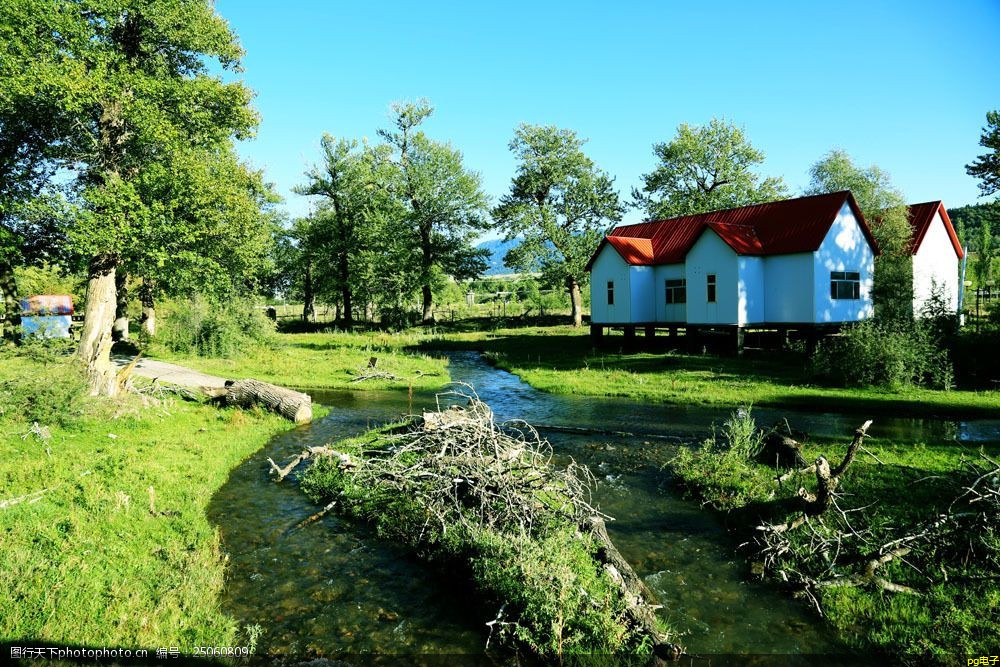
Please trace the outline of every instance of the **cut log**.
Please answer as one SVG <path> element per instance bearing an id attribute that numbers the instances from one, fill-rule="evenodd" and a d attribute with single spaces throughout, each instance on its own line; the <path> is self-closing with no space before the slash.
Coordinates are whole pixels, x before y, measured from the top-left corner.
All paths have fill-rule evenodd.
<path id="1" fill-rule="evenodd" d="M 226 405 L 244 407 L 259 405 L 282 415 L 298 424 L 303 424 L 311 422 L 312 416 L 311 399 L 309 395 L 253 379 L 244 379 L 227 384 L 227 390 L 224 398 Z"/>
<path id="2" fill-rule="evenodd" d="M 662 660 L 677 661 L 685 652 L 681 646 L 668 641 L 668 637 L 660 631 L 656 622 L 654 596 L 647 586 L 622 556 L 609 537 L 604 520 L 600 517 L 594 516 L 589 519 L 589 530 L 600 547 L 597 556 L 612 580 L 616 582 L 627 604 L 632 623 L 639 627 L 652 640 L 655 656 Z"/>

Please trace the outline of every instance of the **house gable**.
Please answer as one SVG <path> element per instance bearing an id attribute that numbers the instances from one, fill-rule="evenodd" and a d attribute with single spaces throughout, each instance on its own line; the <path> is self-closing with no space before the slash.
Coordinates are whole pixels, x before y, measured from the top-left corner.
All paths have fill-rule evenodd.
<path id="1" fill-rule="evenodd" d="M 591 318 L 593 322 L 609 323 L 630 323 L 631 312 L 630 266 L 610 244 L 605 244 L 592 260 L 591 275 Z M 608 281 L 614 284 L 614 304 L 608 304 Z"/>
<path id="2" fill-rule="evenodd" d="M 738 255 L 713 231 L 709 230 L 701 236 L 687 254 L 685 265 L 685 275 L 687 286 L 687 321 L 691 324 L 715 324 L 734 325 L 739 323 L 739 274 Z M 708 294 L 710 276 L 714 276 L 715 292 L 715 301 L 708 301 Z"/>
<path id="3" fill-rule="evenodd" d="M 936 210 L 922 230 L 921 242 L 915 247 L 913 255 L 913 303 L 914 313 L 920 315 L 936 287 L 944 299 L 949 310 L 954 313 L 957 309 L 959 284 L 959 258 L 953 242 L 950 222 L 937 211 Z"/>
<path id="4" fill-rule="evenodd" d="M 852 322 L 870 318 L 874 313 L 871 298 L 872 279 L 874 267 L 874 251 L 863 226 L 852 208 L 845 203 L 814 255 L 813 269 L 814 307 L 813 322 L 824 323 Z M 859 298 L 834 298 L 830 291 L 834 272 L 859 273 Z"/>

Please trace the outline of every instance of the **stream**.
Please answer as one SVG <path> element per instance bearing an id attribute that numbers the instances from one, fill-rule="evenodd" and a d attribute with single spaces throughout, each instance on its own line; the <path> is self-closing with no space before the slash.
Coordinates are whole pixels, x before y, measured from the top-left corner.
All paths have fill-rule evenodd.
<path id="1" fill-rule="evenodd" d="M 312 391 L 314 401 L 332 408 L 328 417 L 281 434 L 235 469 L 209 505 L 209 519 L 219 527 L 229 563 L 222 608 L 243 625 L 258 624 L 265 630 L 258 643 L 257 654 L 301 659 L 329 657 L 356 664 L 422 656 L 425 665 L 436 657 L 481 659 L 495 609 L 484 608 L 451 579 L 416 559 L 405 549 L 379 539 L 371 530 L 331 514 L 298 530 L 294 526 L 317 511 L 291 478 L 278 485 L 269 478 L 267 457 L 283 463 L 309 446 L 329 443 L 409 413 L 436 406 L 436 396 L 395 391 Z M 552 444 L 556 463 L 572 458 L 589 466 L 599 481 L 593 500 L 614 519 L 607 527 L 614 542 L 659 599 L 671 627 L 684 634 L 678 640 L 702 664 L 734 664 L 733 654 L 743 654 L 740 664 L 772 664 L 767 658 L 780 656 L 781 664 L 837 665 L 884 664 L 851 653 L 809 606 L 749 577 L 747 567 L 718 519 L 672 489 L 660 468 L 684 442 L 698 442 L 729 415 L 728 409 L 655 405 L 624 399 L 551 395 L 538 392 L 512 375 L 489 366 L 474 352 L 449 353 L 451 376 L 475 387 L 478 396 L 492 407 L 498 421 L 521 418 L 536 426 Z M 980 443 L 1000 441 L 1000 420 L 950 421 L 945 420 L 878 418 L 870 431 L 872 436 L 904 437 L 917 442 L 951 442 L 974 449 Z M 848 437 L 863 420 L 862 416 L 754 409 L 758 424 L 769 425 L 786 416 L 794 427 L 816 436 Z"/>

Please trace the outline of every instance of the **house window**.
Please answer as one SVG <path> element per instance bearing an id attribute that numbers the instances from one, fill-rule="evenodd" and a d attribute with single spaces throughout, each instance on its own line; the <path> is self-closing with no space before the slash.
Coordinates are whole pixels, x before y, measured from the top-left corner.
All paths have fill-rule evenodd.
<path id="1" fill-rule="evenodd" d="M 716 274 L 707 274 L 707 302 L 712 303 L 716 302 Z"/>
<path id="2" fill-rule="evenodd" d="M 682 304 L 686 303 L 686 279 L 669 279 L 665 281 L 665 303 L 669 305 L 672 304 Z"/>
<path id="3" fill-rule="evenodd" d="M 607 281 L 607 305 L 614 305 L 614 281 Z"/>
<path id="4" fill-rule="evenodd" d="M 842 272 L 831 272 L 831 299 L 840 300 L 860 299 L 860 272 L 840 271 Z"/>

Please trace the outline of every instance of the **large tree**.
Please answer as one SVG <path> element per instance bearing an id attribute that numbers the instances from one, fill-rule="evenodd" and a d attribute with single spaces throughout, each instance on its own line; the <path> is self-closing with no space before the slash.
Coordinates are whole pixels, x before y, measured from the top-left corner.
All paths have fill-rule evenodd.
<path id="1" fill-rule="evenodd" d="M 911 235 L 905 200 L 901 192 L 893 186 L 888 173 L 875 165 L 865 168 L 855 165 L 849 155 L 841 150 L 833 150 L 813 165 L 810 170 L 811 180 L 805 194 L 820 194 L 845 190 L 852 192 L 872 232 L 880 253 L 875 262 L 873 298 L 877 316 L 887 322 L 900 323 L 911 321 L 913 313 Z"/>
<path id="2" fill-rule="evenodd" d="M 278 217 L 272 207 L 278 198 L 260 171 L 251 168 L 239 159 L 232 144 L 223 142 L 211 147 L 180 147 L 141 168 L 135 178 L 136 188 L 144 209 L 148 212 L 131 235 L 122 253 L 118 273 L 142 278 L 139 293 L 143 310 L 142 325 L 146 335 L 155 336 L 155 303 L 159 294 L 186 294 L 197 290 L 223 300 L 235 293 L 254 289 L 261 275 L 267 272 Z"/>
<path id="3" fill-rule="evenodd" d="M 563 285 L 571 298 L 573 325 L 580 326 L 582 322 L 581 288 L 586 282 L 585 265 L 605 230 L 622 217 L 624 208 L 613 186 L 613 179 L 595 165 L 582 149 L 585 142 L 572 131 L 555 127 L 521 124 L 509 146 L 519 163 L 509 191 L 493 211 L 493 217 L 505 232 L 508 240 L 519 238 L 524 240 L 504 258 L 507 264 L 525 270 L 540 267 L 545 281 Z"/>
<path id="4" fill-rule="evenodd" d="M 780 177 L 761 177 L 753 170 L 764 162 L 764 153 L 752 146 L 741 128 L 719 119 L 712 119 L 707 126 L 692 126 L 685 123 L 678 126 L 676 136 L 669 142 L 654 144 L 653 150 L 658 162 L 653 171 L 643 176 L 643 187 L 632 192 L 634 203 L 651 219 L 670 218 L 782 199 L 787 197 L 787 188 Z"/>
<path id="5" fill-rule="evenodd" d="M 312 168 L 306 173 L 307 183 L 295 189 L 300 194 L 322 197 L 322 203 L 310 220 L 307 229 L 300 223 L 300 245 L 299 252 L 303 262 L 305 295 L 308 308 L 309 297 L 317 293 L 312 284 L 319 268 L 325 292 L 329 288 L 338 292 L 345 324 L 349 326 L 353 323 L 353 295 L 357 280 L 355 270 L 365 250 L 381 245 L 380 230 L 387 215 L 405 214 L 391 194 L 394 175 L 390 162 L 390 147 L 382 145 L 372 147 L 349 139 L 336 139 L 327 133 L 321 140 L 323 164 Z M 317 264 L 318 257 L 329 260 Z"/>
<path id="6" fill-rule="evenodd" d="M 73 23 L 74 18 L 53 13 L 47 0 L 0 2 L 0 296 L 7 316 L 5 335 L 12 336 L 18 323 L 17 288 L 14 271 L 17 266 L 51 259 L 51 253 L 57 250 L 66 218 L 60 215 L 68 212 L 65 202 L 57 193 L 44 193 L 63 153 L 59 140 L 69 130 L 69 116 L 63 110 L 73 92 L 50 85 L 52 81 L 64 79 L 73 67 L 60 56 L 61 42 L 51 36 L 65 31 L 65 26 Z"/>
<path id="7" fill-rule="evenodd" d="M 64 153 L 62 166 L 76 170 L 77 193 L 86 210 L 76 221 L 73 237 L 90 257 L 88 289 L 79 355 L 87 366 L 93 393 L 113 394 L 117 387 L 109 358 L 112 325 L 115 315 L 115 272 L 127 252 L 157 213 L 151 201 L 144 201 L 137 180 L 144 170 L 184 146 L 207 149 L 250 134 L 258 119 L 249 105 L 251 92 L 239 82 L 224 83 L 220 76 L 209 74 L 208 61 L 214 61 L 224 70 L 236 71 L 242 53 L 236 39 L 209 0 L 9 0 L 15 14 L 24 17 L 30 28 L 12 36 L 19 40 L 33 34 L 56 47 L 58 68 L 45 59 L 18 59 L 19 76 L 44 80 L 46 94 L 60 103 L 58 118 L 67 120 L 57 144 Z"/>
<path id="8" fill-rule="evenodd" d="M 430 140 L 418 127 L 434 111 L 425 100 L 412 103 L 397 103 L 393 105 L 395 129 L 378 132 L 392 148 L 399 175 L 397 191 L 404 209 L 399 232 L 417 253 L 423 323 L 433 323 L 433 288 L 445 275 L 459 279 L 475 277 L 486 268 L 485 252 L 474 248 L 471 244 L 479 233 L 490 227 L 487 215 L 488 200 L 482 189 L 480 175 L 465 168 L 461 153 L 447 144 Z"/>
<path id="9" fill-rule="evenodd" d="M 983 198 L 1000 192 L 1000 110 L 986 112 L 987 125 L 983 130 L 980 140 L 980 145 L 990 151 L 977 157 L 972 163 L 966 166 L 967 173 L 982 180 L 979 185 Z"/>

